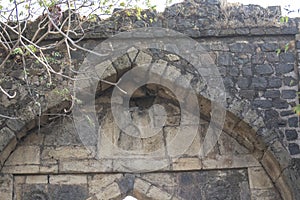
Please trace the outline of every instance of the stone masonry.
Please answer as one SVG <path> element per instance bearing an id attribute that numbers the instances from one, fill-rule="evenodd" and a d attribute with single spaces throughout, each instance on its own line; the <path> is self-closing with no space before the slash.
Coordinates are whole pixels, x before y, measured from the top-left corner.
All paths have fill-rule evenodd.
<path id="1" fill-rule="evenodd" d="M 217 67 L 225 87 L 226 97 L 226 114 L 224 127 L 213 127 L 222 132 L 216 145 L 206 157 L 197 157 L 212 116 L 212 104 L 214 100 L 208 92 L 208 84 L 187 59 L 176 54 L 176 40 L 171 40 L 160 49 L 151 48 L 139 49 L 143 42 L 135 44 L 136 40 L 131 41 L 133 46 L 116 59 L 107 61 L 104 65 L 107 69 L 101 78 L 115 83 L 128 71 L 144 64 L 159 64 L 166 67 L 152 69 L 155 74 L 164 76 L 171 82 L 179 83 L 174 88 L 185 91 L 185 84 L 180 85 L 180 77 L 187 80 L 196 93 L 201 115 L 197 134 L 187 151 L 179 158 L 173 155 L 174 149 L 169 147 L 179 126 L 185 123 L 187 138 L 194 119 L 182 122 L 179 116 L 186 111 L 179 107 L 180 101 L 167 89 L 154 84 L 147 84 L 136 90 L 130 101 L 130 110 L 132 121 L 155 125 L 165 116 L 167 121 L 160 132 L 154 136 L 146 138 L 134 138 L 118 128 L 110 107 L 112 86 L 100 81 L 95 96 L 95 105 L 99 124 L 107 136 L 106 140 L 96 140 L 90 143 L 86 149 L 76 132 L 71 112 L 63 112 L 71 107 L 71 97 L 74 82 L 63 77 L 54 75 L 52 85 L 47 85 L 48 75 L 40 64 L 32 62 L 28 69 L 28 79 L 24 80 L 24 74 L 13 60 L 9 61 L 0 78 L 1 86 L 11 93 L 16 91 L 17 95 L 13 100 L 1 93 L 0 113 L 12 118 L 0 118 L 0 199 L 120 199 L 130 194 L 140 199 L 213 199 L 217 197 L 223 199 L 300 199 L 300 137 L 299 118 L 292 110 L 298 104 L 300 47 L 300 19 L 291 19 L 286 23 L 280 23 L 280 8 L 275 6 L 264 8 L 252 5 L 239 5 L 231 6 L 216 0 L 190 0 L 167 8 L 162 14 L 147 10 L 141 12 L 148 17 L 140 19 L 133 15 L 128 16 L 124 10 L 116 11 L 111 18 L 97 22 L 82 24 L 87 31 L 80 45 L 91 50 L 105 44 L 105 39 L 122 32 L 129 32 L 141 27 L 166 28 L 185 34 L 197 42 L 203 47 Z M 64 49 L 56 49 L 61 54 L 52 56 L 56 59 L 52 67 L 75 77 L 74 71 L 64 65 Z M 78 70 L 91 54 L 78 50 L 72 53 L 74 69 Z M 167 112 L 156 118 L 147 117 L 148 108 L 157 103 L 164 107 Z M 136 152 L 135 158 L 129 159 L 123 155 L 124 160 L 118 158 L 119 154 L 108 146 L 109 142 L 120 149 Z M 148 173 L 132 173 L 137 165 L 146 171 L 161 164 L 166 167 Z M 142 155 L 157 151 L 156 158 L 145 166 Z M 104 152 L 110 156 L 100 159 L 96 156 Z M 91 60 L 94 65 L 100 64 L 97 59 Z M 51 35 L 46 40 L 60 39 Z M 28 32 L 25 37 L 32 38 L 32 33 Z M 105 52 L 106 45 L 97 50 Z M 75 39 L 80 37 L 80 30 L 75 30 L 79 35 Z M 120 48 L 112 43 L 112 48 Z M 37 22 L 30 24 L 34 28 Z M 285 53 L 286 44 L 289 47 Z"/>

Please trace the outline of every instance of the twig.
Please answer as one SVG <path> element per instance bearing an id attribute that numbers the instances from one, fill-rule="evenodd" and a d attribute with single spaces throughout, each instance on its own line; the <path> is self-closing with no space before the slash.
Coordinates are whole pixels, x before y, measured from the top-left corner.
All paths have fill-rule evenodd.
<path id="1" fill-rule="evenodd" d="M 17 117 L 12 117 L 0 114 L 0 117 L 8 119 L 20 119 Z"/>
<path id="2" fill-rule="evenodd" d="M 16 94 L 16 93 L 15 91 L 13 95 L 8 94 L 2 87 L 3 86 L 0 86 L 0 90 L 9 98 L 11 98 L 9 99 L 15 98 Z"/>

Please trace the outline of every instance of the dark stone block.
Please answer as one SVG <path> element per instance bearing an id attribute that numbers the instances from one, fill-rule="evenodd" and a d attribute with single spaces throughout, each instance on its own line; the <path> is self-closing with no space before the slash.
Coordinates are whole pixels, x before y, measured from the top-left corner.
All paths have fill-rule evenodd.
<path id="1" fill-rule="evenodd" d="M 245 76 L 252 76 L 253 75 L 251 66 L 250 65 L 246 65 L 242 67 L 242 75 Z"/>
<path id="2" fill-rule="evenodd" d="M 285 99 L 294 99 L 297 95 L 297 91 L 293 90 L 283 90 L 282 93 L 282 98 Z"/>
<path id="3" fill-rule="evenodd" d="M 234 36 L 236 34 L 234 29 L 221 29 L 219 35 L 222 36 Z"/>
<path id="4" fill-rule="evenodd" d="M 298 33 L 298 28 L 294 26 L 295 27 L 283 27 L 281 32 L 284 34 L 293 34 L 293 35 Z"/>
<path id="5" fill-rule="evenodd" d="M 266 29 L 267 34 L 273 34 L 273 35 L 277 34 L 281 34 L 281 30 L 280 27 L 271 27 Z"/>
<path id="6" fill-rule="evenodd" d="M 252 101 L 255 97 L 256 96 L 256 92 L 252 90 L 241 90 L 240 92 L 240 96 L 248 99 Z"/>
<path id="7" fill-rule="evenodd" d="M 83 200 L 88 198 L 88 192 L 86 187 L 84 187 L 76 185 L 50 185 L 49 188 L 50 192 L 49 192 L 52 197 L 51 199 L 60 200 L 66 200 L 70 199 L 75 200 Z"/>
<path id="8" fill-rule="evenodd" d="M 218 65 L 226 65 L 224 66 L 232 65 L 232 57 L 231 53 L 223 53 L 219 55 L 218 58 Z"/>
<path id="9" fill-rule="evenodd" d="M 261 46 L 262 51 L 271 52 L 277 51 L 275 50 L 278 48 L 278 44 L 276 43 L 266 43 Z"/>
<path id="10" fill-rule="evenodd" d="M 297 81 L 298 82 L 295 78 L 291 77 L 284 77 L 283 81 L 284 83 L 284 85 L 289 86 L 293 86 L 297 85 Z"/>
<path id="11" fill-rule="evenodd" d="M 252 60 L 251 58 L 252 64 L 263 64 L 265 62 L 266 58 L 265 53 L 259 53 L 257 54 L 252 56 Z"/>
<path id="12" fill-rule="evenodd" d="M 239 68 L 234 66 L 230 66 L 232 67 L 229 67 L 229 75 L 234 77 L 239 76 Z"/>
<path id="13" fill-rule="evenodd" d="M 291 72 L 294 70 L 294 65 L 292 64 L 280 64 L 276 66 L 275 65 L 275 69 L 276 73 L 281 74 L 283 74 Z"/>
<path id="14" fill-rule="evenodd" d="M 300 149 L 298 144 L 294 143 L 290 143 L 288 146 L 288 148 L 290 152 L 291 156 L 292 155 L 300 154 Z"/>
<path id="15" fill-rule="evenodd" d="M 236 30 L 235 28 L 236 34 L 242 35 L 246 35 L 250 33 L 250 32 L 249 28 L 237 28 Z"/>
<path id="16" fill-rule="evenodd" d="M 177 173 L 178 187 L 172 190 L 175 191 L 175 195 L 184 199 L 241 199 L 241 194 L 246 199 L 250 199 L 250 191 L 246 189 L 249 188 L 248 182 L 247 171 L 245 170 L 210 170 L 212 171 L 189 172 Z"/>
<path id="17" fill-rule="evenodd" d="M 133 188 L 135 176 L 130 174 L 125 174 L 125 176 L 118 180 L 118 183 L 120 190 L 122 194 L 126 194 L 131 191 L 133 190 Z"/>
<path id="18" fill-rule="evenodd" d="M 269 16 L 272 17 L 282 16 L 281 15 L 281 7 L 279 6 L 268 6 L 267 8 Z"/>
<path id="19" fill-rule="evenodd" d="M 258 73 L 260 75 L 271 75 L 274 71 L 272 67 L 273 66 L 267 65 L 269 64 L 265 64 L 263 65 L 259 65 L 255 66 L 255 70 L 257 74 Z"/>
<path id="20" fill-rule="evenodd" d="M 262 28 L 252 28 L 250 31 L 251 34 L 254 35 L 265 35 L 265 30 Z"/>
<path id="21" fill-rule="evenodd" d="M 295 114 L 294 111 L 290 110 L 288 111 L 284 111 L 280 112 L 280 116 L 284 116 L 282 117 L 287 116 L 294 115 Z"/>
<path id="22" fill-rule="evenodd" d="M 279 113 L 277 111 L 273 110 L 266 110 L 265 113 L 265 120 L 269 121 L 270 120 L 277 120 L 279 116 Z"/>
<path id="23" fill-rule="evenodd" d="M 227 89 L 234 86 L 234 84 L 231 78 L 229 77 L 225 77 L 223 82 L 226 89 Z"/>
<path id="24" fill-rule="evenodd" d="M 280 127 L 286 127 L 287 123 L 287 121 L 285 120 L 278 120 L 277 124 L 279 128 Z M 272 128 L 272 127 L 271 126 L 271 128 Z"/>
<path id="25" fill-rule="evenodd" d="M 17 132 L 22 131 L 20 130 L 24 127 L 25 123 L 24 121 L 17 119 L 8 119 L 6 123 L 9 128 L 14 131 Z"/>
<path id="26" fill-rule="evenodd" d="M 264 93 L 264 97 L 269 98 L 279 98 L 280 96 L 280 91 L 278 90 L 268 90 Z"/>
<path id="27" fill-rule="evenodd" d="M 266 53 L 267 59 L 268 62 L 272 63 L 279 62 L 279 57 L 276 53 L 275 51 L 273 52 L 268 52 Z"/>
<path id="28" fill-rule="evenodd" d="M 259 108 L 267 109 L 272 108 L 272 101 L 268 100 L 262 100 L 258 99 L 260 100 L 254 100 L 252 104 L 253 104 L 254 107 Z"/>
<path id="29" fill-rule="evenodd" d="M 280 61 L 283 63 L 294 63 L 296 59 L 295 60 L 295 56 L 294 53 L 282 53 L 278 56 L 280 57 Z"/>
<path id="30" fill-rule="evenodd" d="M 229 45 L 229 47 L 230 51 L 235 52 L 246 52 L 250 53 L 254 52 L 254 48 L 253 45 L 252 45 L 248 43 L 236 43 Z"/>
<path id="31" fill-rule="evenodd" d="M 282 86 L 282 82 L 280 78 L 271 77 L 269 78 L 268 79 L 268 88 L 280 88 Z"/>
<path id="32" fill-rule="evenodd" d="M 272 100 L 273 106 L 274 107 L 278 109 L 285 109 L 289 107 L 289 104 L 284 100 L 277 98 L 279 99 L 274 99 Z"/>
<path id="33" fill-rule="evenodd" d="M 298 134 L 296 130 L 287 130 L 285 131 L 286 139 L 289 141 L 296 140 L 298 138 Z"/>
<path id="34" fill-rule="evenodd" d="M 265 89 L 267 86 L 267 82 L 266 78 L 262 77 L 256 77 L 252 78 L 252 81 L 251 88 L 258 89 Z"/>
<path id="35" fill-rule="evenodd" d="M 288 121 L 289 127 L 298 127 L 298 117 L 291 117 L 293 118 L 289 118 Z"/>
<path id="36" fill-rule="evenodd" d="M 269 129 L 274 128 L 278 128 L 280 123 L 279 116 L 278 112 L 274 110 L 267 110 L 266 109 L 265 114 L 264 120 L 267 128 Z"/>
<path id="37" fill-rule="evenodd" d="M 238 84 L 239 88 L 244 89 L 248 89 L 249 87 L 249 79 L 248 78 L 240 77 L 237 82 L 237 86 Z"/>
<path id="38" fill-rule="evenodd" d="M 296 48 L 299 49 L 300 49 L 300 41 L 297 41 L 296 44 Z"/>
<path id="39" fill-rule="evenodd" d="M 21 191 L 22 199 L 25 200 L 55 200 L 70 200 L 68 199 L 77 200 L 84 200 L 88 198 L 88 194 L 87 187 L 85 187 L 77 185 L 56 185 L 34 184 L 27 184 L 22 187 L 22 193 Z"/>

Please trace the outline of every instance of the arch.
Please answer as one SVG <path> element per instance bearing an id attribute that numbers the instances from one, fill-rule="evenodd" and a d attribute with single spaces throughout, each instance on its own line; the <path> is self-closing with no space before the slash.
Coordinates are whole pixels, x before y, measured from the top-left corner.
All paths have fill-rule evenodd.
<path id="1" fill-rule="evenodd" d="M 267 144 L 263 140 L 264 138 L 257 134 L 257 131 L 265 127 L 260 117 L 256 113 L 256 112 L 250 109 L 242 113 L 243 119 L 236 116 L 236 111 L 234 105 L 228 107 L 224 125 L 222 128 L 226 133 L 249 149 L 267 173 L 280 193 L 283 199 L 296 199 L 296 186 L 291 186 L 292 182 L 290 181 L 289 172 L 286 168 L 289 162 L 289 156 L 287 152 L 280 142 L 276 142 L 272 144 Z M 1 162 L 2 172 L 9 174 L 9 169 L 4 167 L 5 163 L 7 159 L 26 135 L 37 126 L 37 117 L 27 112 L 23 112 L 19 120 L 12 119 L 8 120 L 7 125 L 8 127 L 1 128 L 1 136 L 5 142 L 1 147 Z M 52 91 L 46 98 L 44 108 L 42 113 L 54 113 L 62 110 L 66 108 L 70 105 L 70 102 L 65 101 L 64 98 L 59 96 Z M 198 95 L 199 107 L 200 105 L 202 118 L 209 120 L 211 116 L 211 101 L 203 96 Z M 134 50 L 119 59 L 126 59 L 134 56 L 136 62 L 142 61 L 151 57 L 150 55 L 142 51 Z M 118 70 L 112 66 L 111 73 L 107 73 L 102 79 L 113 81 L 118 81 L 121 75 Z M 106 91 L 110 87 L 105 83 L 101 83 L 99 93 Z M 50 120 L 48 115 L 42 115 L 40 119 L 42 123 L 46 123 Z M 127 71 L 131 69 L 131 65 L 129 65 L 121 70 Z M 47 168 L 44 172 L 38 169 L 36 173 L 47 173 Z M 248 102 L 243 101 L 240 103 L 247 105 Z M 36 149 L 31 147 L 31 151 L 34 153 Z M 11 178 L 6 176 L 6 180 Z M 194 162 L 192 158 L 190 162 Z M 110 168 L 107 172 L 111 172 Z M 50 169 L 48 172 L 52 173 Z"/>

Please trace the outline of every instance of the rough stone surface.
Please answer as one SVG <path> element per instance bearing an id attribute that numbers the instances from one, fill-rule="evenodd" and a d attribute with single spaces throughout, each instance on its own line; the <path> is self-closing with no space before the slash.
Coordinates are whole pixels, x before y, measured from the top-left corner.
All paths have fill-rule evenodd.
<path id="1" fill-rule="evenodd" d="M 298 102 L 299 64 L 300 57 L 299 48 L 299 19 L 289 19 L 288 23 L 281 24 L 277 21 L 281 15 L 280 8 L 275 6 L 266 8 L 253 5 L 224 5 L 216 0 L 183 1 L 185 2 L 173 5 L 160 14 L 150 10 L 142 11 L 141 16 L 150 16 L 139 20 L 132 10 L 117 10 L 110 19 L 83 23 L 82 27 L 88 30 L 79 44 L 86 48 L 104 52 L 108 49 L 118 49 L 119 45 L 95 47 L 103 40 L 120 32 L 129 32 L 135 28 L 144 26 L 168 28 L 185 34 L 195 39 L 188 48 L 193 50 L 186 53 L 187 57 L 192 56 L 196 49 L 192 49 L 195 44 L 201 44 L 220 73 L 217 81 L 208 82 L 209 67 L 204 69 L 205 73 L 199 73 L 178 51 L 184 44 L 178 45 L 177 40 L 163 38 L 167 44 L 156 44 L 159 49 L 138 49 L 143 41 L 128 40 L 132 45 L 131 50 L 124 50 L 124 54 L 110 61 L 109 69 L 105 71 L 104 78 L 115 83 L 125 73 L 133 68 L 146 63 L 156 75 L 165 75 L 171 83 L 177 82 L 182 88 L 169 84 L 170 88 L 178 90 L 184 96 L 187 86 L 191 84 L 199 96 L 198 100 L 201 108 L 201 115 L 207 122 L 212 118 L 211 102 L 220 92 L 207 91 L 217 82 L 224 82 L 226 97 L 225 107 L 235 118 L 227 119 L 224 130 L 230 136 L 221 138 L 207 157 L 199 159 L 197 150 L 206 134 L 198 134 L 188 150 L 180 159 L 169 158 L 174 148 L 168 146 L 177 126 L 181 125 L 179 103 L 174 98 L 174 94 L 156 86 L 140 87 L 129 103 L 132 120 L 137 123 L 141 118 L 143 126 L 154 118 L 155 126 L 166 119 L 163 130 L 158 136 L 145 139 L 134 139 L 119 131 L 111 132 L 111 128 L 105 131 L 113 133 L 110 138 L 115 146 L 126 151 L 136 150 L 138 156 L 152 152 L 160 148 L 159 158 L 154 158 L 170 165 L 160 170 L 185 170 L 214 169 L 253 168 L 249 177 L 257 177 L 264 172 L 255 172 L 254 167 L 259 168 L 261 163 L 270 177 L 276 184 L 277 188 L 269 188 L 268 181 L 262 180 L 257 182 L 250 180 L 253 189 L 244 182 L 231 190 L 251 191 L 239 199 L 280 199 L 279 194 L 286 199 L 294 199 L 299 196 L 298 180 L 299 174 L 295 173 L 297 166 L 291 157 L 299 158 L 299 117 L 292 111 Z M 86 153 L 66 110 L 71 107 L 73 81 L 61 76 L 52 75 L 53 84 L 49 86 L 47 71 L 38 63 L 28 63 L 28 76 L 25 84 L 25 77 L 17 62 L 11 57 L 1 71 L 1 85 L 9 94 L 17 93 L 16 97 L 12 99 L 0 92 L 0 114 L 7 116 L 0 118 L 0 140 L 0 153 L 1 172 L 9 174 L 37 175 L 41 174 L 70 174 L 110 172 L 127 172 L 133 170 L 123 166 L 121 160 L 93 159 L 99 151 L 96 135 L 87 146 L 91 153 Z M 45 56 L 52 56 L 56 62 L 52 67 L 65 75 L 75 76 L 78 68 L 89 73 L 89 67 L 100 69 L 99 57 L 77 50 L 72 52 L 74 69 L 65 64 L 67 56 L 53 56 L 51 52 Z M 124 185 L 136 183 L 133 176 L 126 176 L 103 187 L 101 192 L 93 195 L 91 199 L 121 198 L 122 192 L 129 190 Z M 162 199 L 170 199 L 170 193 L 167 187 L 160 187 L 141 179 L 140 183 L 146 187 L 135 192 L 145 199 L 160 194 Z M 51 187 L 41 186 L 41 190 L 52 191 L 51 195 L 71 191 L 78 196 L 86 197 L 88 184 L 83 186 L 64 184 Z M 160 115 L 156 118 L 146 117 L 145 111 L 155 103 L 164 104 L 167 115 Z M 101 125 L 110 105 L 109 97 L 97 102 L 98 119 Z M 222 179 L 221 181 L 214 180 L 210 183 L 216 187 L 206 188 L 200 194 L 215 197 L 219 185 L 228 187 L 232 186 Z M 113 86 L 109 84 L 101 82 L 96 90 L 96 98 L 100 97 Z M 154 167 L 159 162 L 143 163 L 141 158 L 139 161 L 127 159 L 126 164 Z M 43 182 L 45 177 L 35 179 L 31 177 L 27 183 Z M 38 21 L 29 24 L 31 30 L 37 30 Z M 137 33 L 138 37 L 151 38 L 151 34 Z M 52 41 L 60 39 L 58 35 L 53 35 L 46 38 Z M 31 38 L 34 32 L 24 32 L 24 37 Z M 192 58 L 206 65 L 207 59 Z M 65 182 L 82 182 L 69 177 Z M 86 88 L 83 97 L 94 92 Z M 217 194 L 225 199 L 228 194 L 225 190 L 223 194 Z M 28 135 L 38 129 L 37 136 Z M 0 48 L 1 61 L 5 54 Z M 19 192 L 29 198 L 30 193 Z M 285 53 L 286 43 L 291 44 Z M 175 52 L 167 52 L 163 50 L 168 48 Z M 153 35 L 161 37 L 161 31 Z M 248 125 L 240 127 L 240 121 Z M 107 152 L 116 153 L 108 147 Z M 177 196 L 172 193 L 171 197 L 176 200 Z M 80 34 L 73 39 L 82 39 Z M 186 81 L 182 81 L 181 77 L 188 77 Z M 91 79 L 87 83 L 98 74 L 91 74 Z M 56 50 L 65 55 L 64 50 Z M 17 40 L 16 34 L 10 35 Z M 80 102 L 81 98 L 72 100 Z M 89 107 L 84 115 L 90 112 Z M 275 52 L 281 48 L 280 54 Z M 152 63 L 160 63 L 159 67 Z M 140 129 L 134 132 L 140 134 Z M 177 145 L 183 147 L 183 142 Z M 290 156 L 286 155 L 288 148 Z M 34 190 L 34 186 L 27 189 Z M 128 12 L 133 12 L 129 17 Z"/>

